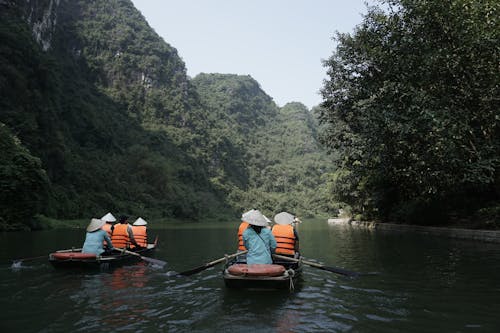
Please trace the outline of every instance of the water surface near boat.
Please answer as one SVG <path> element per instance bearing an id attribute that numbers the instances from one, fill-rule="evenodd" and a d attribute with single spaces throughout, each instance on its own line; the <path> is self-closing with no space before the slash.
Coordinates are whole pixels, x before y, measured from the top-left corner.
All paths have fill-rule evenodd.
<path id="1" fill-rule="evenodd" d="M 309 259 L 319 259 L 326 264 L 362 272 L 380 272 L 380 274 L 352 279 L 307 266 L 303 266 L 302 283 L 293 291 L 252 291 L 227 289 L 222 278 L 220 265 L 189 277 L 179 277 L 173 273 L 193 268 L 236 251 L 236 237 L 238 222 L 216 225 L 186 224 L 158 229 L 151 228 L 150 235 L 159 235 L 160 243 L 153 256 L 168 263 L 163 269 L 143 263 L 116 268 L 108 272 L 68 272 L 55 270 L 45 258 L 12 265 L 12 259 L 34 257 L 64 248 L 81 247 L 85 234 L 85 230 L 64 230 L 6 233 L 0 234 L 0 307 L 0 327 L 2 332 L 44 332 L 85 331 L 204 332 L 223 331 L 246 332 L 468 332 L 496 332 L 500 326 L 500 248 L 494 244 L 456 240 L 419 234 L 373 231 L 342 226 L 329 226 L 326 221 L 306 220 L 299 229 L 302 254 Z"/>

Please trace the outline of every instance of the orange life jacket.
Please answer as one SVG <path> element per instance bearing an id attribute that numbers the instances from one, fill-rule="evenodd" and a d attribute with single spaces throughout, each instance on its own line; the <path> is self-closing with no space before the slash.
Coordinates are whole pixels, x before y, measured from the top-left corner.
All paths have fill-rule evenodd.
<path id="1" fill-rule="evenodd" d="M 281 225 L 277 224 L 273 226 L 272 231 L 277 243 L 277 247 L 275 251 L 276 254 L 295 255 L 295 240 L 296 240 L 293 227 L 290 225 Z"/>
<path id="2" fill-rule="evenodd" d="M 113 224 L 109 223 L 107 223 L 102 226 L 102 229 L 106 231 L 109 237 L 111 238 L 113 232 L 112 231 Z"/>
<path id="3" fill-rule="evenodd" d="M 138 245 L 142 247 L 147 247 L 147 233 L 146 226 L 132 226 L 132 230 L 133 232 L 134 238 Z M 132 244 L 131 243 L 131 248 L 135 248 L 136 246 Z"/>
<path id="4" fill-rule="evenodd" d="M 129 235 L 127 231 L 128 223 L 126 224 L 119 223 L 114 226 L 114 230 L 111 239 L 114 247 L 119 248 L 125 248 L 130 244 L 130 240 Z"/>
<path id="5" fill-rule="evenodd" d="M 110 239 L 111 239 L 113 231 L 112 233 L 112 230 L 113 224 L 109 223 L 105 223 L 102 227 L 102 229 L 106 231 Z M 103 244 L 105 246 L 107 246 L 107 243 L 104 239 Z"/>
<path id="6" fill-rule="evenodd" d="M 239 227 L 238 232 L 238 250 L 241 251 L 245 251 L 246 249 L 245 245 L 244 247 L 243 236 L 242 238 L 243 233 L 247 228 L 249 225 L 250 224 L 246 222 L 242 222 Z"/>

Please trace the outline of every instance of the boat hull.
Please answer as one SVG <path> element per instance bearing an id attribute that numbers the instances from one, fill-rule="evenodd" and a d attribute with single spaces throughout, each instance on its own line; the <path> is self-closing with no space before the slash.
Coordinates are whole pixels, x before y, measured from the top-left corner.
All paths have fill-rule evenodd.
<path id="1" fill-rule="evenodd" d="M 119 253 L 108 255 L 98 256 L 94 258 L 80 258 L 76 257 L 56 258 L 57 254 L 64 253 L 81 253 L 81 249 L 71 249 L 67 250 L 62 250 L 49 254 L 49 261 L 52 265 L 54 267 L 58 269 L 73 269 L 96 270 L 106 270 L 117 267 L 138 262 L 142 260 L 139 256 L 125 253 Z M 156 243 L 152 244 L 148 244 L 148 247 L 135 251 L 134 252 L 143 256 L 147 256 L 153 253 L 153 252 L 156 247 Z"/>
<path id="2" fill-rule="evenodd" d="M 273 264 L 283 265 L 285 268 L 285 272 L 279 276 L 258 276 L 238 275 L 234 275 L 229 272 L 228 268 L 235 264 L 243 264 L 247 261 L 241 258 L 239 260 L 231 261 L 224 267 L 223 274 L 224 283 L 227 288 L 238 289 L 285 289 L 292 290 L 296 288 L 301 281 L 302 266 L 300 263 L 282 262 L 276 262 Z"/>

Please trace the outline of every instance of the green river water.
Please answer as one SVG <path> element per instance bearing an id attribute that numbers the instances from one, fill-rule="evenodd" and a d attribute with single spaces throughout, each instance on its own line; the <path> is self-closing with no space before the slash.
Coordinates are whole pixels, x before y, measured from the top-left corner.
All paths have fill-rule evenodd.
<path id="1" fill-rule="evenodd" d="M 361 272 L 378 272 L 378 275 L 349 278 L 305 265 L 301 281 L 294 291 L 251 291 L 226 289 L 221 274 L 221 265 L 189 277 L 177 277 L 175 272 L 186 270 L 235 252 L 237 224 L 186 224 L 157 229 L 150 223 L 149 235 L 159 235 L 159 246 L 153 256 L 168 263 L 163 269 L 143 263 L 121 267 L 105 272 L 71 272 L 53 269 L 46 257 L 14 264 L 13 259 L 46 255 L 55 250 L 81 246 L 85 235 L 84 229 L 5 233 L 0 234 L 0 332 L 500 332 L 500 245 L 403 232 L 373 231 L 345 226 L 330 226 L 324 221 L 305 220 L 299 231 L 302 254 L 309 259 L 318 260 L 328 265 Z"/>

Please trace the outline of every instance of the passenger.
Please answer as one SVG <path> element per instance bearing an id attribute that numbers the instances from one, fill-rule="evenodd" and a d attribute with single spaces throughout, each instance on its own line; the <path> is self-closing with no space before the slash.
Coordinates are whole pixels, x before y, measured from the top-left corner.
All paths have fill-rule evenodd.
<path id="1" fill-rule="evenodd" d="M 138 247 L 146 248 L 148 244 L 147 239 L 147 226 L 146 228 L 147 223 L 145 220 L 140 217 L 133 223 L 132 228 L 134 238 L 138 245 Z M 134 248 L 134 246 L 131 247 Z"/>
<path id="2" fill-rule="evenodd" d="M 137 246 L 137 243 L 135 239 L 133 234 L 132 227 L 128 222 L 128 217 L 122 215 L 119 219 L 119 223 L 114 226 L 114 230 L 111 239 L 113 243 L 116 248 L 130 248 L 131 244 Z"/>
<path id="3" fill-rule="evenodd" d="M 108 213 L 100 219 L 106 222 L 104 226 L 101 228 L 107 232 L 109 237 L 110 237 L 111 239 L 114 228 L 114 225 L 116 221 L 116 218 L 110 213 Z"/>
<path id="4" fill-rule="evenodd" d="M 250 213 L 253 211 L 256 211 L 253 209 L 243 214 L 242 213 L 241 222 L 238 231 L 238 251 L 245 251 L 246 249 L 243 243 L 243 236 L 242 238 L 243 233 L 247 228 L 249 226 L 248 222 L 245 221 L 245 217 Z"/>
<path id="5" fill-rule="evenodd" d="M 105 252 L 103 245 L 104 241 L 107 243 L 107 248 L 112 251 L 113 245 L 111 240 L 107 234 L 108 233 L 101 228 L 106 223 L 99 219 L 93 218 L 87 228 L 86 238 L 82 248 L 82 253 L 93 253 L 97 255 L 100 255 Z"/>
<path id="6" fill-rule="evenodd" d="M 300 223 L 300 220 L 293 215 L 286 212 L 282 212 L 275 215 L 274 219 L 276 223 L 272 228 L 272 232 L 275 238 L 277 243 L 276 254 L 284 255 L 293 257 L 295 256 L 299 257 L 299 238 L 296 230 L 293 223 Z"/>
<path id="7" fill-rule="evenodd" d="M 260 211 L 255 210 L 248 213 L 245 217 L 245 221 L 249 223 L 249 227 L 242 234 L 244 246 L 249 250 L 246 257 L 247 264 L 272 264 L 272 254 L 276 248 L 276 241 L 270 229 L 265 228 L 268 224 L 268 223 Z"/>

